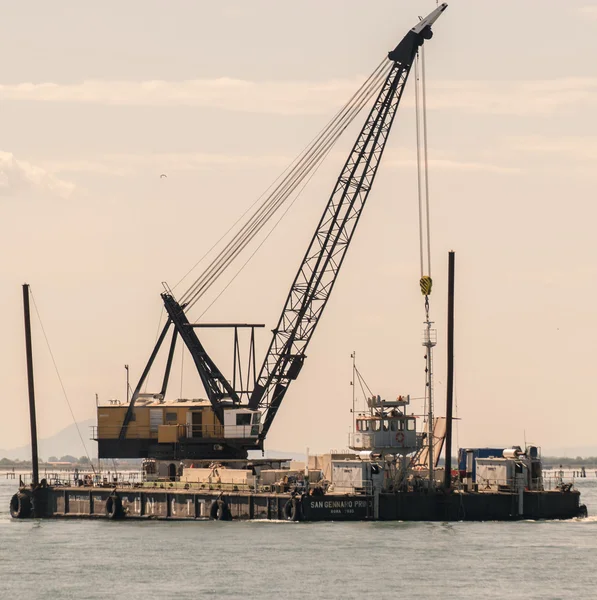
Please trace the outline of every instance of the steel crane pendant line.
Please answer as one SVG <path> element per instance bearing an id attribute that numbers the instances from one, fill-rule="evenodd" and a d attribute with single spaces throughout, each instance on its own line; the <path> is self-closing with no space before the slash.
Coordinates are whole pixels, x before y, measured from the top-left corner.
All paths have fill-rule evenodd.
<path id="1" fill-rule="evenodd" d="M 419 52 L 414 63 L 415 73 L 415 98 L 417 165 L 418 212 L 419 228 L 420 276 L 419 284 L 421 292 L 425 298 L 425 304 L 427 315 L 429 307 L 429 296 L 432 290 L 430 226 L 428 158 L 426 103 L 424 56 L 424 48 Z M 423 143 L 421 143 L 421 129 L 423 136 Z M 425 262 L 428 267 L 425 273 Z M 423 203 L 423 194 L 426 199 Z"/>
<path id="2" fill-rule="evenodd" d="M 260 439 L 265 437 L 291 381 L 297 377 L 303 365 L 306 350 L 331 292 L 373 183 L 408 76 L 419 46 L 432 36 L 430 26 L 448 6 L 443 4 L 412 29 L 388 56 L 393 63 L 388 75 L 340 175 L 290 290 L 249 404 L 250 409 L 262 408 L 266 413 Z"/>
<path id="3" fill-rule="evenodd" d="M 381 82 L 386 76 L 387 66 L 382 63 L 313 141 L 294 162 L 286 176 L 282 179 L 255 210 L 233 239 L 225 246 L 180 298 L 180 303 L 186 308 L 192 307 L 215 282 L 242 250 L 246 247 L 278 210 L 292 195 L 310 173 L 316 170 L 331 148 L 356 116 L 369 101 Z"/>
<path id="4" fill-rule="evenodd" d="M 125 439 L 129 423 L 132 418 L 134 406 L 142 386 L 146 379 L 169 328 L 173 323 L 175 337 L 178 333 L 190 352 L 209 400 L 219 421 L 223 423 L 222 405 L 225 400 L 239 405 L 241 399 L 205 350 L 194 330 L 190 325 L 185 313 L 200 297 L 202 292 L 214 282 L 235 257 L 247 244 L 308 174 L 318 165 L 341 134 L 367 102 L 375 90 L 381 78 L 385 77 L 386 66 L 382 62 L 373 73 L 304 152 L 293 167 L 291 172 L 260 207 L 245 226 L 242 235 L 233 241 L 232 248 L 228 246 L 212 263 L 204 273 L 183 296 L 179 303 L 169 289 L 162 296 L 169 319 L 159 338 L 130 401 L 119 435 L 120 439 Z M 165 392 L 172 362 L 172 354 L 175 340 L 174 336 L 162 386 L 162 396 Z"/>

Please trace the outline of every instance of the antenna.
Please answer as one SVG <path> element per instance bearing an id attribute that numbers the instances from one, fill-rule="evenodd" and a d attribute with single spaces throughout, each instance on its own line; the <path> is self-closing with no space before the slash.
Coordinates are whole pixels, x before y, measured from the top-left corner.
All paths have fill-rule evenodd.
<path id="1" fill-rule="evenodd" d="M 126 397 L 127 405 L 129 402 L 129 392 L 130 388 L 129 381 L 129 365 L 125 363 L 124 367 L 126 371 Z"/>
<path id="2" fill-rule="evenodd" d="M 523 429 L 523 437 L 524 441 L 525 451 L 526 452 L 527 445 L 526 438 L 526 429 Z"/>

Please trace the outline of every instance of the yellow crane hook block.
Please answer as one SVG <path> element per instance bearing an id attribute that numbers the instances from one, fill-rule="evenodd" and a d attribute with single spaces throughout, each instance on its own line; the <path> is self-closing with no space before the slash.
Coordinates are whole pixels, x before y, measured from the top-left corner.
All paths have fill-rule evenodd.
<path id="1" fill-rule="evenodd" d="M 420 280 L 420 287 L 421 291 L 424 296 L 429 296 L 431 292 L 432 288 L 432 280 L 430 276 L 422 276 Z"/>

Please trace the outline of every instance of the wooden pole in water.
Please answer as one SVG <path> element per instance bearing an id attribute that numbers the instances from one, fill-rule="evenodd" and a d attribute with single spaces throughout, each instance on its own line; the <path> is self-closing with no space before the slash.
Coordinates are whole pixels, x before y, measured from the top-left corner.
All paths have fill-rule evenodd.
<path id="1" fill-rule="evenodd" d="M 34 385 L 33 368 L 32 345 L 30 315 L 29 292 L 29 284 L 23 284 L 23 293 L 25 332 L 26 349 L 28 384 L 30 416 L 31 436 L 32 460 L 33 478 L 32 483 L 36 487 L 39 483 L 39 464 L 38 457 L 37 434 Z"/>
<path id="2" fill-rule="evenodd" d="M 447 490 L 451 488 L 451 466 L 452 444 L 453 407 L 454 351 L 454 291 L 455 269 L 455 252 L 450 250 L 449 254 L 448 277 L 448 320 L 447 343 L 447 389 L 446 412 L 445 466 L 444 481 L 444 486 Z"/>

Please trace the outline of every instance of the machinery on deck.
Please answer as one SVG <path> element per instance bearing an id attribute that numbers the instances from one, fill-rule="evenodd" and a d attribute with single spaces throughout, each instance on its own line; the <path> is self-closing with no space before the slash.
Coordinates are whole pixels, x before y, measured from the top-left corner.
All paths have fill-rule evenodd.
<path id="1" fill-rule="evenodd" d="M 306 150 L 273 196 L 254 215 L 245 229 L 210 265 L 204 274 L 178 300 L 167 286 L 162 294 L 167 321 L 128 404 L 115 403 L 98 407 L 98 425 L 94 433 L 100 458 L 223 459 L 246 458 L 248 450 L 260 449 L 292 381 L 297 378 L 304 364 L 307 349 L 330 295 L 371 189 L 412 66 L 420 46 L 432 36 L 431 26 L 448 6 L 442 4 L 413 27 L 359 90 Z M 278 209 L 288 195 L 325 156 L 337 138 L 376 92 L 377 96 L 337 181 L 293 282 L 260 371 L 255 370 L 254 325 L 228 325 L 235 328 L 234 378 L 232 384 L 211 358 L 197 335 L 197 329 L 207 325 L 190 323 L 186 312 L 263 225 Z M 207 395 L 205 400 L 165 401 L 176 343 L 180 336 L 191 356 Z M 170 329 L 172 336 L 161 387 L 158 393 L 141 393 L 149 373 Z M 237 369 L 237 329 L 243 326 L 251 328 L 251 347 L 244 380 Z M 411 437 L 409 420 L 399 424 L 405 437 Z"/>

